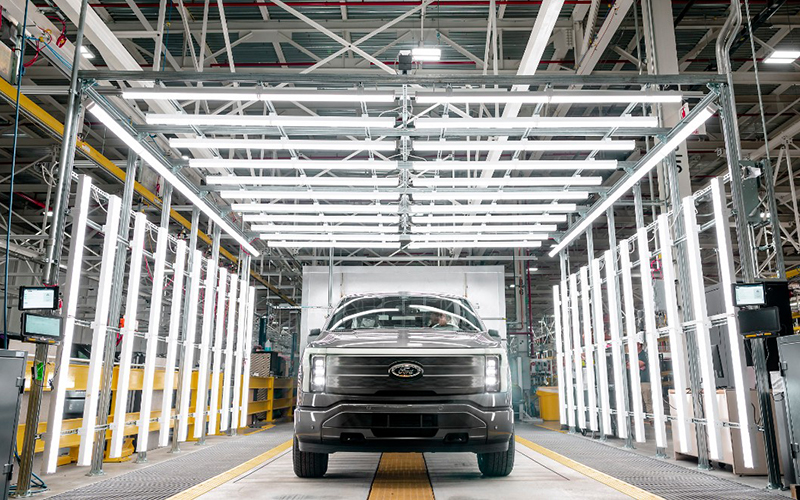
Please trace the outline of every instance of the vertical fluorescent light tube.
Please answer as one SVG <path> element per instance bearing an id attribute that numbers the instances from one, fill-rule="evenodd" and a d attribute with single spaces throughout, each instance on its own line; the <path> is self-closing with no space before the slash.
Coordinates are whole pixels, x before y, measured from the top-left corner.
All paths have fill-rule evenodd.
<path id="1" fill-rule="evenodd" d="M 174 425 L 172 412 L 173 398 L 173 392 L 176 377 L 175 368 L 178 349 L 178 338 L 181 319 L 181 307 L 183 300 L 184 276 L 185 270 L 187 245 L 185 240 L 178 240 L 173 268 L 172 301 L 171 305 L 167 343 L 167 353 L 165 363 L 164 386 L 163 390 L 159 436 L 159 446 L 164 447 L 168 445 L 170 427 Z"/>
<path id="2" fill-rule="evenodd" d="M 245 360 L 244 366 L 245 370 L 243 378 L 242 397 L 242 407 L 240 427 L 247 427 L 249 396 L 251 358 L 253 331 L 253 315 L 255 308 L 255 287 L 250 285 L 248 295 L 248 302 L 246 314 L 244 354 Z"/>
<path id="3" fill-rule="evenodd" d="M 178 410 L 178 431 L 177 436 L 178 442 L 186 441 L 188 436 L 189 410 L 190 404 L 191 382 L 193 372 L 195 344 L 197 328 L 197 314 L 199 295 L 201 269 L 203 256 L 200 250 L 194 249 L 188 285 L 188 307 L 185 313 L 187 317 L 186 328 L 183 338 L 185 348 L 183 377 L 181 385 L 180 406 Z"/>
<path id="4" fill-rule="evenodd" d="M 660 373 L 661 373 L 658 352 L 658 333 L 655 319 L 654 300 L 654 294 L 650 264 L 650 251 L 648 242 L 647 229 L 643 227 L 637 230 L 639 265 L 642 287 L 642 297 L 645 320 L 645 330 L 652 401 L 654 420 L 654 427 L 657 446 L 661 448 L 666 448 L 665 418 Z"/>
<path id="5" fill-rule="evenodd" d="M 128 396 L 130 381 L 134 339 L 138 328 L 137 315 L 143 258 L 144 240 L 147 220 L 145 215 L 140 212 L 134 215 L 134 224 L 133 237 L 131 241 L 131 257 L 126 295 L 126 304 L 124 316 L 124 326 L 119 330 L 122 337 L 122 344 L 115 397 L 116 403 L 109 454 L 109 458 L 120 458 L 122 451 L 122 447 L 124 439 Z"/>
<path id="6" fill-rule="evenodd" d="M 159 336 L 158 335 L 161 323 L 161 315 L 165 275 L 165 264 L 168 240 L 168 230 L 164 227 L 160 227 L 157 232 L 156 251 L 154 257 L 154 269 L 148 328 L 146 336 L 146 342 L 142 397 L 140 409 L 139 430 L 137 441 L 137 452 L 146 452 L 148 448 L 148 442 L 150 431 L 152 400 L 155 372 L 155 362 L 157 353 Z"/>
<path id="7" fill-rule="evenodd" d="M 665 299 L 674 385 L 676 416 L 678 421 L 673 421 L 671 432 L 679 437 L 681 453 L 688 454 L 692 448 L 690 441 L 688 416 L 686 405 L 686 391 L 688 378 L 686 364 L 686 355 L 683 332 L 675 286 L 676 276 L 673 260 L 672 241 L 669 225 L 669 214 L 662 214 L 657 220 L 661 254 L 663 280 L 665 291 Z"/>
<path id="8" fill-rule="evenodd" d="M 103 229 L 104 239 L 98 283 L 94 320 L 92 324 L 92 343 L 81 431 L 80 444 L 77 463 L 80 466 L 89 466 L 91 462 L 97 415 L 98 401 L 104 355 L 105 341 L 107 334 L 110 303 L 110 291 L 112 286 L 121 208 L 121 199 L 116 196 L 109 196 L 106 221 Z"/>
<path id="9" fill-rule="evenodd" d="M 561 311 L 563 334 L 565 365 L 566 378 L 565 383 L 568 427 L 575 428 L 575 411 L 573 371 L 574 363 L 573 349 L 571 345 L 569 303 L 567 280 L 562 280 L 561 285 Z"/>
<path id="10" fill-rule="evenodd" d="M 199 439 L 202 435 L 202 430 L 205 425 L 207 412 L 209 364 L 208 360 L 211 330 L 214 319 L 213 313 L 214 309 L 215 288 L 217 273 L 216 262 L 212 259 L 207 259 L 204 293 L 204 304 L 202 322 L 198 374 L 195 411 L 194 437 Z"/>
<path id="11" fill-rule="evenodd" d="M 247 320 L 246 315 L 248 282 L 248 274 L 246 269 L 242 269 L 241 281 L 239 285 L 240 291 L 238 309 L 238 316 L 236 342 L 234 354 L 234 368 L 231 427 L 235 431 L 239 426 L 240 399 L 242 386 L 243 368 L 244 338 L 244 331 Z"/>
<path id="12" fill-rule="evenodd" d="M 688 261 L 692 300 L 692 308 L 695 314 L 695 326 L 697 334 L 702 382 L 704 395 L 704 405 L 710 458 L 719 461 L 722 457 L 718 404 L 716 394 L 716 380 L 713 368 L 709 328 L 710 322 L 708 318 L 699 241 L 699 230 L 696 218 L 694 200 L 692 196 L 687 196 L 683 201 L 683 213 L 685 221 L 686 241 L 687 248 L 686 257 Z"/>
<path id="13" fill-rule="evenodd" d="M 750 469 L 754 467 L 751 427 L 751 415 L 749 411 L 749 386 L 745 379 L 744 372 L 746 364 L 744 353 L 743 338 L 738 334 L 739 330 L 733 298 L 732 287 L 735 277 L 735 272 L 729 226 L 729 216 L 726 209 L 725 194 L 722 179 L 718 177 L 711 180 L 711 192 L 715 222 L 715 226 L 717 245 L 717 253 L 719 260 L 720 278 L 725 304 L 725 311 L 727 318 L 727 331 L 731 353 L 731 362 L 734 380 L 737 404 L 737 415 L 742 446 L 742 454 L 745 467 Z"/>
<path id="14" fill-rule="evenodd" d="M 613 250 L 608 250 L 604 253 L 609 312 L 609 323 L 612 351 L 612 360 L 617 423 L 616 427 L 618 438 L 627 438 L 628 434 L 625 422 L 628 418 L 625 402 L 628 395 L 623 392 L 623 381 L 625 377 L 623 357 L 624 348 L 620 331 L 620 325 L 618 313 L 620 305 L 618 299 L 618 292 L 616 274 L 616 263 Z"/>
<path id="15" fill-rule="evenodd" d="M 56 470 L 63 419 L 63 410 L 67 385 L 71 383 L 69 379 L 69 364 L 75 326 L 75 318 L 80 292 L 81 267 L 84 250 L 87 220 L 91 195 L 92 178 L 81 174 L 78 181 L 76 202 L 73 214 L 73 221 L 65 287 L 66 293 L 62 314 L 64 319 L 62 325 L 62 342 L 57 351 L 53 391 L 51 392 L 47 431 L 45 438 L 45 471 L 53 474 Z"/>
<path id="16" fill-rule="evenodd" d="M 580 336 L 580 318 L 579 314 L 580 308 L 578 298 L 578 293 L 577 276 L 573 273 L 569 277 L 571 305 L 571 309 L 573 344 L 573 354 L 576 376 L 577 408 L 578 416 L 578 424 L 581 429 L 586 429 L 586 412 L 583 381 L 582 350 Z"/>
<path id="17" fill-rule="evenodd" d="M 227 287 L 227 269 L 220 267 L 217 292 L 216 319 L 213 349 L 211 384 L 211 391 L 208 426 L 208 434 L 211 435 L 217 434 L 220 394 L 219 396 L 222 358 L 222 349 L 224 337 L 225 303 Z"/>
<path id="18" fill-rule="evenodd" d="M 223 385 L 220 426 L 220 431 L 224 431 L 230 428 L 231 392 L 231 381 L 233 366 L 234 345 L 236 334 L 236 330 L 235 326 L 238 279 L 237 275 L 231 275 L 230 280 L 230 288 L 227 314 L 228 318 L 226 342 L 225 347 L 225 359 L 223 375 Z"/>
<path id="19" fill-rule="evenodd" d="M 556 362 L 558 386 L 559 410 L 560 424 L 563 426 L 567 425 L 566 410 L 564 363 L 564 356 L 562 340 L 563 336 L 561 320 L 561 304 L 559 294 L 559 285 L 553 285 L 553 301 L 555 329 L 556 357 Z"/>
<path id="20" fill-rule="evenodd" d="M 600 259 L 594 258 L 591 262 L 591 274 L 593 316 L 594 336 L 597 348 L 598 369 L 599 379 L 598 388 L 599 386 L 601 420 L 603 433 L 607 435 L 612 435 L 609 391 L 605 331 L 603 308 L 602 283 L 600 268 Z"/>
<path id="21" fill-rule="evenodd" d="M 598 431 L 598 417 L 597 398 L 594 363 L 594 348 L 592 338 L 592 325 L 589 292 L 588 266 L 585 266 L 580 269 L 581 292 L 580 292 L 584 342 L 584 348 L 586 368 L 587 389 L 588 393 L 589 424 L 591 431 Z"/>
<path id="22" fill-rule="evenodd" d="M 645 435 L 642 394 L 638 363 L 634 361 L 638 359 L 637 337 L 631 269 L 630 250 L 630 240 L 624 240 L 619 247 L 620 263 L 622 274 L 623 296 L 625 319 L 625 332 L 627 336 L 629 367 L 630 379 L 631 383 L 630 388 L 634 421 L 635 437 L 636 441 L 642 443 L 646 440 Z"/>

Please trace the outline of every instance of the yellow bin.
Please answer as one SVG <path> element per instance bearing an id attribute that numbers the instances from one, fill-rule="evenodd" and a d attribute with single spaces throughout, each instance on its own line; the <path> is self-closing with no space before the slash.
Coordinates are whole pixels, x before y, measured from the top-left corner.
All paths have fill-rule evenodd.
<path id="1" fill-rule="evenodd" d="M 548 421 L 557 421 L 560 419 L 558 391 L 557 387 L 548 386 L 538 387 L 536 392 L 539 399 L 540 415 L 543 420 Z"/>

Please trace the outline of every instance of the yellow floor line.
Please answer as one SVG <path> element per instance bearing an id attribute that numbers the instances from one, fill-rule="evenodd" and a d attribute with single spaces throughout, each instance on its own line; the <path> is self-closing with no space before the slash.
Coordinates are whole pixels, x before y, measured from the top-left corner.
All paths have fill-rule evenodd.
<path id="1" fill-rule="evenodd" d="M 263 427 L 248 433 L 243 434 L 247 436 L 261 432 L 275 427 L 275 425 L 273 424 L 268 424 Z"/>
<path id="2" fill-rule="evenodd" d="M 580 473 L 627 495 L 638 500 L 664 500 L 663 498 L 618 479 L 589 467 L 534 443 L 524 438 L 517 436 L 516 441 L 538 453 L 547 457 Z"/>
<path id="3" fill-rule="evenodd" d="M 292 440 L 288 440 L 282 444 L 227 471 L 173 496 L 167 500 L 193 500 L 227 482 L 275 457 L 284 452 L 292 447 Z"/>
<path id="4" fill-rule="evenodd" d="M 383 453 L 367 500 L 434 500 L 434 496 L 423 455 L 419 453 Z"/>

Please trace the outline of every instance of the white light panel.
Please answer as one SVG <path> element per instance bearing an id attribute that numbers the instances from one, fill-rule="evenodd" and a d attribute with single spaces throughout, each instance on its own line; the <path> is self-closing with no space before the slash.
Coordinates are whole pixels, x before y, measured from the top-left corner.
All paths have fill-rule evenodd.
<path id="1" fill-rule="evenodd" d="M 583 370 L 582 363 L 583 351 L 581 343 L 580 326 L 580 304 L 578 296 L 578 292 L 577 275 L 573 273 L 569 276 L 570 314 L 572 321 L 572 337 L 573 359 L 575 368 L 576 382 L 576 394 L 577 404 L 578 426 L 582 429 L 586 428 L 586 406 L 584 393 Z"/>
<path id="2" fill-rule="evenodd" d="M 173 265 L 173 273 L 172 294 L 167 343 L 167 353 L 165 363 L 164 385 L 161 410 L 159 437 L 159 446 L 164 448 L 168 444 L 170 427 L 174 425 L 172 408 L 176 374 L 175 370 L 178 347 L 178 340 L 181 318 L 187 245 L 185 240 L 179 239 L 176 244 L 175 257 Z"/>
<path id="3" fill-rule="evenodd" d="M 478 235 L 466 234 L 441 234 L 429 233 L 425 234 L 415 233 L 410 234 L 411 242 L 420 240 L 431 241 L 441 240 L 454 241 L 502 241 L 506 240 L 541 241 L 549 239 L 549 235 L 545 233 L 532 233 L 524 235 L 510 234 L 482 234 Z"/>
<path id="4" fill-rule="evenodd" d="M 599 186 L 602 182 L 602 177 L 583 177 L 579 176 L 559 177 L 548 176 L 546 177 L 475 177 L 469 178 L 457 177 L 416 178 L 411 181 L 415 187 L 539 187 L 562 186 Z"/>
<path id="5" fill-rule="evenodd" d="M 623 391 L 625 376 L 623 358 L 624 347 L 622 343 L 621 326 L 619 320 L 618 290 L 616 276 L 616 263 L 613 250 L 607 250 L 604 255 L 608 299 L 609 319 L 609 327 L 611 340 L 612 362 L 616 413 L 617 417 L 616 424 L 617 436 L 624 439 L 628 436 L 627 427 L 626 402 L 628 395 Z"/>
<path id="6" fill-rule="evenodd" d="M 251 225 L 251 230 L 258 232 L 308 233 L 317 234 L 345 233 L 349 232 L 362 233 L 383 233 L 394 234 L 398 233 L 398 225 L 367 226 L 361 225 L 326 225 L 328 224 L 314 225 L 264 224 L 257 225 Z"/>
<path id="7" fill-rule="evenodd" d="M 554 91 L 554 90 L 539 92 L 507 91 L 447 90 L 435 92 L 417 92 L 415 96 L 416 102 L 422 104 L 479 104 L 484 103 L 557 104 L 564 103 L 593 104 L 665 103 L 682 103 L 683 95 L 679 92 L 629 91 Z"/>
<path id="8" fill-rule="evenodd" d="M 255 199 L 272 199 L 319 200 L 342 201 L 360 200 L 369 201 L 398 201 L 401 193 L 398 191 L 393 192 L 365 191 L 325 191 L 321 190 L 309 191 L 277 191 L 239 190 L 235 191 L 229 190 L 219 192 L 220 197 L 224 199 L 234 199 L 238 200 Z"/>
<path id="9" fill-rule="evenodd" d="M 194 427 L 194 437 L 199 439 L 202 435 L 203 428 L 206 424 L 206 413 L 208 398 L 209 358 L 210 341 L 212 326 L 214 322 L 214 296 L 217 280 L 217 271 L 216 262 L 212 259 L 208 259 L 207 263 L 205 280 L 203 304 L 203 313 L 201 329 L 201 334 L 196 399 Z"/>
<path id="10" fill-rule="evenodd" d="M 612 434 L 608 377 L 607 356 L 607 343 L 605 339 L 605 329 L 603 307 L 602 282 L 600 267 L 600 259 L 594 258 L 591 262 L 591 281 L 592 293 L 591 297 L 593 325 L 594 344 L 597 348 L 598 374 L 598 391 L 600 398 L 600 423 L 604 434 L 608 435 Z"/>
<path id="11" fill-rule="evenodd" d="M 521 214 L 558 213 L 569 213 L 577 211 L 577 205 L 573 203 L 551 203 L 547 204 L 490 204 L 432 205 L 428 204 L 424 205 L 412 205 L 409 212 L 412 214 L 452 214 L 456 215 L 473 214 Z"/>
<path id="12" fill-rule="evenodd" d="M 268 241 L 268 247 L 275 248 L 288 248 L 293 249 L 298 248 L 306 248 L 329 249 L 335 248 L 348 249 L 359 249 L 363 248 L 376 249 L 399 249 L 399 243 L 369 242 L 333 241 L 298 241 Z"/>
<path id="13" fill-rule="evenodd" d="M 223 386 L 221 410 L 220 425 L 220 432 L 230 429 L 231 407 L 231 378 L 233 370 L 234 356 L 234 347 L 236 336 L 236 309 L 238 285 L 238 277 L 235 275 L 230 275 L 230 286 L 227 315 L 227 333 L 225 347 L 225 359 L 223 375 Z"/>
<path id="14" fill-rule="evenodd" d="M 452 248 L 538 248 L 542 246 L 542 241 L 516 240 L 511 241 L 499 241 L 495 242 L 487 241 L 438 241 L 434 242 L 428 241 L 417 241 L 413 242 L 408 245 L 408 249 L 429 249 Z"/>
<path id="15" fill-rule="evenodd" d="M 363 140 L 313 140 L 291 139 L 230 139 L 202 137 L 198 138 L 173 138 L 169 141 L 170 147 L 177 148 L 253 149 L 262 150 L 306 150 L 329 151 L 367 151 L 388 152 L 395 151 L 397 144 L 393 141 L 380 141 L 367 139 Z"/>
<path id="16" fill-rule="evenodd" d="M 419 118 L 414 122 L 416 129 L 440 129 L 453 128 L 457 129 L 472 128 L 510 129 L 566 128 L 573 129 L 598 128 L 653 128 L 659 126 L 657 117 L 624 116 L 616 117 L 611 116 L 605 117 L 548 117 L 534 116 L 529 117 L 467 118 Z"/>
<path id="17" fill-rule="evenodd" d="M 561 319 L 561 303 L 559 294 L 560 287 L 554 284 L 553 289 L 554 321 L 555 325 L 556 360 L 557 378 L 558 383 L 559 419 L 562 426 L 567 425 L 566 399 L 565 395 L 567 390 L 571 390 L 571 388 L 564 387 L 566 383 L 564 371 L 564 364 L 563 335 Z"/>
<path id="18" fill-rule="evenodd" d="M 276 115 L 224 115 L 202 114 L 146 114 L 146 123 L 153 125 L 206 126 L 240 126 L 263 127 L 301 127 L 324 128 L 368 128 L 373 127 L 392 128 L 395 124 L 395 117 L 336 117 Z"/>
<path id="19" fill-rule="evenodd" d="M 239 288 L 241 291 L 239 295 L 237 328 L 236 343 L 234 353 L 233 388 L 231 425 L 233 430 L 238 429 L 240 421 L 240 397 L 245 397 L 242 393 L 243 363 L 245 336 L 245 330 L 249 325 L 249 320 L 246 314 L 248 299 L 248 278 L 247 271 L 243 269 Z"/>
<path id="20" fill-rule="evenodd" d="M 526 233 L 524 234 L 537 233 L 552 232 L 558 229 L 557 225 L 553 224 L 547 225 L 540 224 L 530 225 L 489 225 L 481 224 L 461 226 L 440 225 L 436 226 L 415 224 L 412 230 L 414 234 L 420 234 L 428 231 L 442 233 L 462 233 L 479 234 L 502 233 Z M 522 235 L 516 235 L 522 237 Z"/>
<path id="21" fill-rule="evenodd" d="M 625 319 L 625 333 L 627 337 L 628 353 L 628 359 L 632 361 L 638 359 L 636 320 L 636 312 L 634 304 L 630 254 L 631 240 L 623 240 L 619 247 L 620 265 L 622 275 L 623 303 Z M 643 403 L 641 396 L 641 383 L 638 362 L 629 362 L 630 386 L 635 436 L 636 441 L 642 443 L 646 441 L 644 424 Z"/>
<path id="22" fill-rule="evenodd" d="M 561 223 L 566 222 L 566 215 L 488 215 L 446 216 L 436 215 L 430 216 L 412 215 L 412 223 L 417 224 L 524 224 L 553 223 Z"/>
<path id="23" fill-rule="evenodd" d="M 372 224 L 386 224 L 395 225 L 399 223 L 400 217 L 396 215 L 367 215 L 363 216 L 353 215 L 338 216 L 334 215 L 291 215 L 269 214 L 246 214 L 242 217 L 245 222 L 256 223 L 254 222 L 274 223 L 283 222 L 297 224 Z"/>
<path id="24" fill-rule="evenodd" d="M 216 308 L 212 366 L 211 385 L 211 393 L 209 410 L 208 431 L 209 435 L 217 434 L 217 427 L 219 419 L 219 401 L 220 379 L 222 371 L 222 350 L 224 338 L 225 304 L 227 293 L 227 284 L 228 272 L 226 268 L 222 267 L 219 271 L 219 275 L 218 286 L 216 295 L 217 301 Z"/>
<path id="25" fill-rule="evenodd" d="M 584 358 L 586 365 L 586 383 L 588 395 L 589 428 L 593 431 L 598 431 L 598 414 L 596 384 L 594 362 L 594 349 L 592 337 L 592 323 L 589 290 L 588 268 L 584 266 L 579 269 L 580 277 L 580 295 L 584 346 L 583 344 Z"/>
<path id="26" fill-rule="evenodd" d="M 276 233 L 263 233 L 258 236 L 263 240 L 268 241 L 290 240 L 301 241 L 313 241 L 317 240 L 324 241 L 366 241 L 399 242 L 401 237 L 397 234 L 347 234 L 347 233 L 331 235 L 321 234 L 310 234 L 294 233 L 290 234 Z"/>
<path id="27" fill-rule="evenodd" d="M 519 140 L 497 141 L 488 140 L 472 141 L 455 140 L 413 141 L 412 146 L 413 151 L 632 151 L 635 147 L 635 141 L 631 140 L 608 140 Z"/>
<path id="28" fill-rule="evenodd" d="M 293 88 L 289 89 L 279 88 L 253 87 L 249 88 L 237 87 L 214 88 L 202 87 L 194 88 L 140 88 L 123 90 L 122 95 L 123 99 L 170 100 L 203 100 L 235 102 L 240 101 L 300 102 L 338 103 L 343 102 L 388 103 L 394 102 L 395 98 L 394 92 L 388 91 L 374 91 L 359 89 L 337 90 L 321 90 L 314 88 Z"/>
<path id="29" fill-rule="evenodd" d="M 305 205 L 293 204 L 255 203 L 231 203 L 231 211 L 244 213 L 251 212 L 257 212 L 261 215 L 268 214 L 377 214 L 397 215 L 398 209 L 398 205 L 352 204 L 309 204 Z"/>
<path id="30" fill-rule="evenodd" d="M 428 162 L 418 161 L 412 162 L 412 169 L 417 172 L 424 171 L 475 171 L 487 169 L 518 171 L 565 171 L 588 170 L 615 170 L 619 167 L 617 160 L 518 160 L 496 161 L 471 161 L 449 160 L 437 160 Z"/>
<path id="31" fill-rule="evenodd" d="M 572 346 L 570 328 L 570 319 L 571 317 L 569 305 L 568 285 L 566 280 L 562 280 L 560 287 L 561 302 L 561 313 L 563 333 L 564 354 L 565 358 L 564 371 L 566 372 L 565 385 L 567 412 L 567 422 L 570 428 L 575 428 L 575 386 L 573 380 L 573 373 L 575 369 L 574 353 Z"/>
<path id="32" fill-rule="evenodd" d="M 294 177 L 255 176 L 233 175 L 219 175 L 217 176 L 207 176 L 205 180 L 207 185 L 243 185 L 266 186 L 331 186 L 398 187 L 399 178 L 393 177 L 388 178 L 354 177 L 308 177 L 304 176 Z"/>
<path id="33" fill-rule="evenodd" d="M 387 160 L 311 160 L 289 159 L 231 159 L 214 158 L 210 159 L 189 159 L 189 167 L 193 168 L 222 169 L 243 169 L 264 170 L 268 169 L 285 170 L 300 170 L 361 171 L 390 172 L 398 169 L 398 162 Z"/>
<path id="34" fill-rule="evenodd" d="M 188 285 L 188 304 L 186 313 L 186 329 L 183 336 L 184 354 L 183 360 L 184 366 L 181 386 L 180 403 L 178 410 L 178 427 L 177 438 L 178 442 L 186 441 L 188 434 L 191 382 L 194 364 L 195 343 L 197 328 L 197 317 L 202 259 L 202 251 L 195 249 L 190 249 L 193 253 Z"/>
<path id="35" fill-rule="evenodd" d="M 497 191 L 493 192 L 453 191 L 416 192 L 412 195 L 415 201 L 439 201 L 462 200 L 482 200 L 486 201 L 495 200 L 584 200 L 588 198 L 590 192 L 582 191 L 521 191 Z"/>

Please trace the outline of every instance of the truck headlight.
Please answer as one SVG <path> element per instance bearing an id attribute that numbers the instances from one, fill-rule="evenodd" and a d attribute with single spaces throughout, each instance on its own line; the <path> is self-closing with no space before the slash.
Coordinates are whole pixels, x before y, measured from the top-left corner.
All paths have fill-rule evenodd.
<path id="1" fill-rule="evenodd" d="M 311 392 L 320 392 L 324 391 L 326 382 L 325 361 L 325 356 L 312 356 L 311 363 Z"/>
<path id="2" fill-rule="evenodd" d="M 498 356 L 487 356 L 485 370 L 485 382 L 486 392 L 500 392 L 500 380 L 499 371 L 500 365 Z"/>

